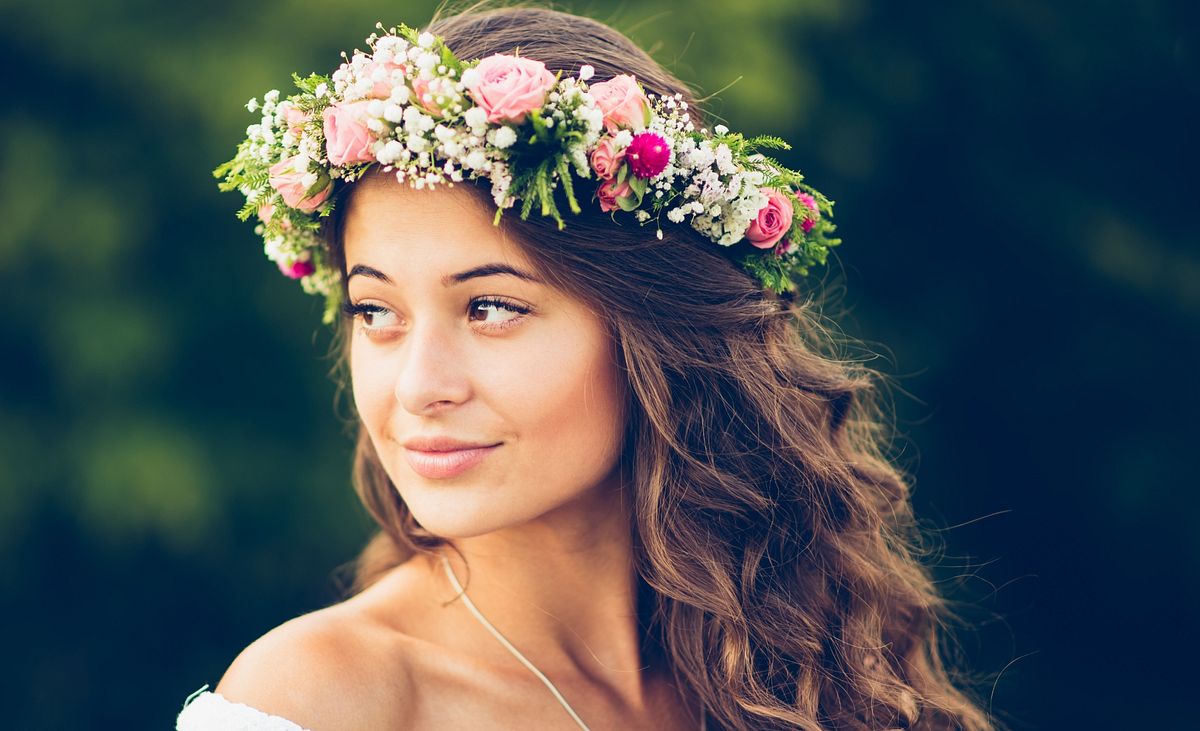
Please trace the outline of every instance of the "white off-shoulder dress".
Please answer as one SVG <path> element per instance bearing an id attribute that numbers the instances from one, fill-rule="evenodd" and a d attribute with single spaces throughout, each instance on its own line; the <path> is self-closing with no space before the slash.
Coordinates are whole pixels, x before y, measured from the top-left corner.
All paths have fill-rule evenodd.
<path id="1" fill-rule="evenodd" d="M 207 690 L 209 685 L 205 684 L 186 699 L 176 721 L 176 731 L 309 731 L 291 720 L 270 714 L 246 704 L 233 702 L 216 692 Z"/>
<path id="2" fill-rule="evenodd" d="M 290 720 L 247 705 L 230 701 L 215 691 L 208 691 L 207 683 L 187 698 L 176 722 L 176 731 L 311 731 Z M 706 718 L 702 718 L 701 731 L 706 731 Z"/>

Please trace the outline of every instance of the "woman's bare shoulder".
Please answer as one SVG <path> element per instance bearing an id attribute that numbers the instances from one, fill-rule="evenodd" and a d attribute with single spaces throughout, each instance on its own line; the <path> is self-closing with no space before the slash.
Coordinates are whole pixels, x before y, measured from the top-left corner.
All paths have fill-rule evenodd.
<path id="1" fill-rule="evenodd" d="M 411 715 L 415 703 L 413 682 L 404 639 L 394 628 L 380 623 L 379 593 L 368 590 L 346 601 L 288 620 L 252 642 L 233 661 L 214 690 L 234 703 L 243 703 L 273 715 L 284 717 L 304 727 L 332 731 L 356 731 L 369 728 L 400 728 Z"/>

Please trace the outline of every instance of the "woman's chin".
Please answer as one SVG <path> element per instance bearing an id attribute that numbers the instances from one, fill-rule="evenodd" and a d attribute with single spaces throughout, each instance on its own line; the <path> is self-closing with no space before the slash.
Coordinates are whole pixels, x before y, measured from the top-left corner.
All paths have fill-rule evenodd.
<path id="1" fill-rule="evenodd" d="M 485 534 L 522 522 L 503 513 L 506 501 L 493 495 L 481 485 L 467 481 L 458 482 L 452 486 L 412 475 L 399 494 L 415 520 L 426 530 L 442 538 L 463 539 Z"/>

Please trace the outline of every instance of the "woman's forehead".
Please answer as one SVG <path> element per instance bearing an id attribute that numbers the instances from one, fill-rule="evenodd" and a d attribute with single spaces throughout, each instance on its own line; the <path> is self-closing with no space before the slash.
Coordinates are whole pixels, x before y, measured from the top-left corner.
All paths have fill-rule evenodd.
<path id="1" fill-rule="evenodd" d="M 364 179 L 355 184 L 363 186 L 354 192 L 345 223 L 343 238 L 348 268 L 362 262 L 378 268 L 390 266 L 416 267 L 457 271 L 476 264 L 498 261 L 525 268 L 531 267 L 518 246 L 506 234 L 502 227 L 493 225 L 493 215 L 476 194 L 461 185 L 418 190 L 389 178 Z"/>
<path id="2" fill-rule="evenodd" d="M 501 233 L 499 228 L 491 226 L 492 215 L 479 195 L 470 189 L 470 184 L 448 185 L 416 189 L 410 181 L 400 182 L 390 175 L 369 175 L 352 184 L 355 188 L 349 202 L 347 228 L 353 223 L 364 225 L 380 224 L 392 226 L 408 226 L 432 228 L 460 228 L 466 225 L 474 226 L 482 224 L 495 229 L 497 236 Z"/>

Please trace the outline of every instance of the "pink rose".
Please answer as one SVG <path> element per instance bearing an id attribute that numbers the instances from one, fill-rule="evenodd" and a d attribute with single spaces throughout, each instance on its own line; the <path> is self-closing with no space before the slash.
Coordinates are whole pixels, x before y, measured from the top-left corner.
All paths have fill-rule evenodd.
<path id="1" fill-rule="evenodd" d="M 771 188 L 762 188 L 761 191 L 768 196 L 768 202 L 758 213 L 756 218 L 752 221 L 745 235 L 748 241 L 757 248 L 770 248 L 785 235 L 790 228 L 793 216 L 793 206 L 790 198 L 781 192 Z"/>
<path id="2" fill-rule="evenodd" d="M 388 99 L 395 85 L 391 80 L 392 71 L 399 70 L 407 74 L 407 67 L 403 64 L 390 61 L 386 62 L 372 60 L 364 64 L 359 73 L 359 78 L 375 80 L 371 91 L 365 96 L 369 98 Z"/>
<path id="3" fill-rule="evenodd" d="M 367 100 L 355 102 L 338 102 L 326 108 L 323 114 L 327 156 L 331 165 L 343 165 L 360 162 L 374 162 L 375 158 L 370 148 L 375 139 L 365 123 Z"/>
<path id="4" fill-rule="evenodd" d="M 257 210 L 257 215 L 264 224 L 269 224 L 274 216 L 276 206 L 271 203 L 264 203 L 259 206 Z M 290 220 L 285 217 L 280 220 L 279 226 L 284 230 L 290 229 L 292 225 Z"/>
<path id="5" fill-rule="evenodd" d="M 519 124 L 523 123 L 527 113 L 541 108 L 544 104 L 547 92 L 556 84 L 555 76 L 549 72 L 543 62 L 516 56 L 495 54 L 481 60 L 473 69 L 477 75 L 468 91 L 475 101 L 487 114 L 487 120 L 493 123 L 510 121 Z"/>
<path id="6" fill-rule="evenodd" d="M 440 87 L 444 82 L 440 79 L 429 80 L 418 77 L 412 80 L 412 87 L 416 102 L 434 117 L 441 117 L 444 110 L 437 104 L 436 97 L 444 92 Z M 427 102 L 424 98 L 426 93 L 431 97 Z"/>
<path id="7" fill-rule="evenodd" d="M 605 180 L 610 180 L 615 177 L 625 157 L 625 151 L 615 152 L 615 143 L 612 137 L 604 136 L 590 155 L 591 164 L 598 177 Z"/>
<path id="8" fill-rule="evenodd" d="M 283 274 L 293 279 L 299 279 L 315 272 L 315 267 L 311 261 L 307 260 L 293 262 L 288 264 L 281 260 L 277 262 L 278 267 Z"/>
<path id="9" fill-rule="evenodd" d="M 294 107 L 288 107 L 285 115 L 286 121 L 292 134 L 298 136 L 301 134 L 300 126 L 311 119 L 311 113 L 303 111 Z"/>
<path id="10" fill-rule="evenodd" d="M 621 126 L 637 132 L 641 132 L 650 121 L 651 111 L 648 100 L 632 75 L 617 75 L 610 80 L 590 85 L 589 92 L 604 115 L 604 126 L 609 133 L 616 133 Z"/>
<path id="11" fill-rule="evenodd" d="M 615 179 L 611 179 L 600 185 L 597 192 L 602 211 L 609 212 L 618 208 L 617 199 L 629 196 L 633 192 L 627 180 L 617 185 Z"/>
<path id="12" fill-rule="evenodd" d="M 818 205 L 814 197 L 808 193 L 798 192 L 794 196 L 809 208 L 814 215 L 805 217 L 801 224 L 802 229 L 806 233 L 810 232 L 815 225 L 816 221 L 819 217 L 819 210 Z"/>
<path id="13" fill-rule="evenodd" d="M 269 168 L 269 184 L 279 192 L 288 206 L 310 214 L 331 194 L 333 186 L 332 181 L 326 174 L 310 174 L 306 170 L 296 170 L 295 165 L 296 157 L 291 157 L 277 163 Z M 311 175 L 317 179 L 306 187 L 304 179 Z"/>

